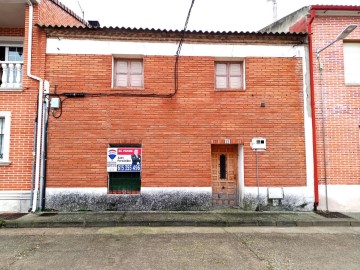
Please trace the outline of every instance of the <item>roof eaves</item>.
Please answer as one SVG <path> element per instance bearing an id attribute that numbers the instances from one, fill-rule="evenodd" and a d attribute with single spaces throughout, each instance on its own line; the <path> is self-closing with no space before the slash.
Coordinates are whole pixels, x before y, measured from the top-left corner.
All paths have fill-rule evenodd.
<path id="1" fill-rule="evenodd" d="M 81 26 L 56 25 L 51 25 L 37 24 L 38 27 L 46 29 L 66 29 L 70 30 L 74 29 L 83 30 L 99 31 L 104 30 L 104 31 L 108 30 L 113 31 L 121 31 L 144 32 L 168 33 L 182 33 L 182 30 L 163 29 L 147 28 L 142 28 L 120 27 L 111 27 L 113 26 L 107 27 L 100 27 L 92 28 Z M 308 33 L 300 32 L 264 32 L 256 31 L 258 32 L 252 31 L 254 32 L 246 31 L 210 31 L 192 30 L 188 30 L 184 33 L 188 34 L 192 34 L 225 35 L 297 35 L 302 36 L 300 35 L 305 35 Z"/>
<path id="2" fill-rule="evenodd" d="M 311 9 L 316 10 L 326 10 L 343 11 L 360 11 L 360 6 L 354 5 L 313 5 L 312 4 Z"/>

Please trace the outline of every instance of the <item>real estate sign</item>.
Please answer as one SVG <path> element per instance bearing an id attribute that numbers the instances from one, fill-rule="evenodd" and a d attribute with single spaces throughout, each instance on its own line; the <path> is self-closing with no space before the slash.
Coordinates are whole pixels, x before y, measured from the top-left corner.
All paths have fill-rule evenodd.
<path id="1" fill-rule="evenodd" d="M 121 147 L 123 148 L 107 148 L 107 172 L 141 172 L 141 162 L 142 148 Z"/>

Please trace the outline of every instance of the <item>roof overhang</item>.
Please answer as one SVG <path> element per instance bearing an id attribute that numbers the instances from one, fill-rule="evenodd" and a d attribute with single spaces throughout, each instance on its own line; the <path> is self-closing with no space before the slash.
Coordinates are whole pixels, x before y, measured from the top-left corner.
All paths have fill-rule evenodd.
<path id="1" fill-rule="evenodd" d="M 36 25 L 45 30 L 48 37 L 82 39 L 94 39 L 113 40 L 152 41 L 161 40 L 167 42 L 178 42 L 184 33 L 180 30 L 172 30 L 140 28 L 108 27 L 91 28 L 87 27 L 80 27 L 41 25 Z M 194 43 L 219 43 L 242 44 L 288 44 L 297 45 L 307 43 L 307 33 L 272 33 L 250 32 L 224 32 L 202 31 L 185 31 L 185 42 Z"/>
<path id="2" fill-rule="evenodd" d="M 314 10 L 318 16 L 360 16 L 360 6 L 350 6 L 322 5 L 312 5 L 310 10 Z"/>

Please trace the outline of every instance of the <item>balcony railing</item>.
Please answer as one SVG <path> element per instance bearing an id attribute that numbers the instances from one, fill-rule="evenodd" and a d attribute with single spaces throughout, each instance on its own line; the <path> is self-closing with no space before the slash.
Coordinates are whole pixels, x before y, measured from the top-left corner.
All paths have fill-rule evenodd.
<path id="1" fill-rule="evenodd" d="M 11 89 L 22 88 L 23 66 L 23 62 L 17 61 L 0 61 L 0 92 L 2 88 L 3 89 Z"/>

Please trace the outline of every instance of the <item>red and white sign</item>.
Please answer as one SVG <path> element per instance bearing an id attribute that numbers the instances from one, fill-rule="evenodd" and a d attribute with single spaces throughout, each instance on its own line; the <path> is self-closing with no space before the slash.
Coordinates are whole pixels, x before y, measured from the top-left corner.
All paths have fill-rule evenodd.
<path id="1" fill-rule="evenodd" d="M 141 172 L 141 162 L 142 148 L 121 147 L 123 148 L 107 148 L 107 172 Z"/>

